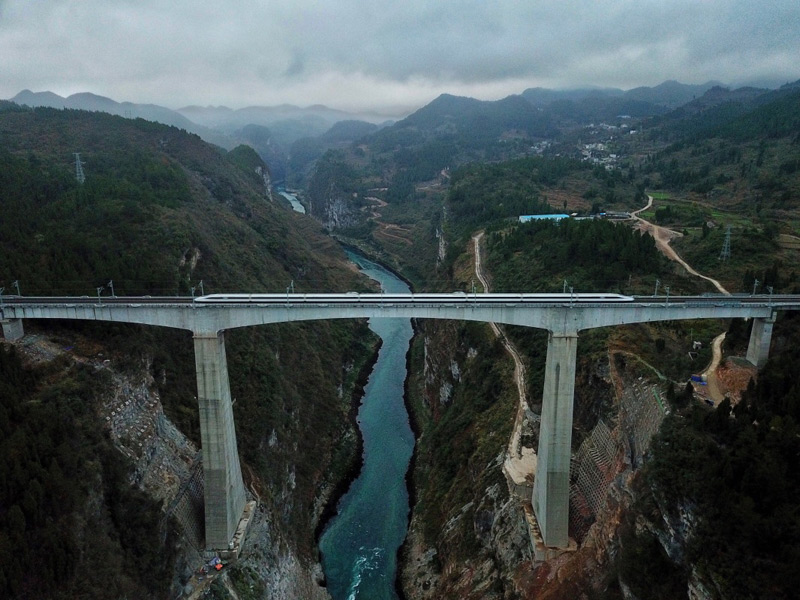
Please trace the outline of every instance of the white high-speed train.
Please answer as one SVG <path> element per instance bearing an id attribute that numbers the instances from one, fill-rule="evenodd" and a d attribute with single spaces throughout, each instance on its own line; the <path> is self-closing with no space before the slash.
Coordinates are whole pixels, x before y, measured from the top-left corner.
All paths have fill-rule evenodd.
<path id="1" fill-rule="evenodd" d="M 198 297 L 193 300 L 198 303 L 221 304 L 269 304 L 304 303 L 340 303 L 344 304 L 357 303 L 389 303 L 396 304 L 437 303 L 577 303 L 613 303 L 634 301 L 633 297 L 610 293 L 591 293 L 517 294 L 509 293 L 487 294 L 481 293 L 469 294 L 462 292 L 442 293 L 389 294 L 348 292 L 332 294 L 311 293 L 306 294 L 214 294 Z"/>

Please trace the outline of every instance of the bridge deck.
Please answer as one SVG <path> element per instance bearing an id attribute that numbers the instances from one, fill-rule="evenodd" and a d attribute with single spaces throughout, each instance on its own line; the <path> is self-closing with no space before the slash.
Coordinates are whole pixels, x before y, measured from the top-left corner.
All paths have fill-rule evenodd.
<path id="1" fill-rule="evenodd" d="M 800 296 L 770 296 L 766 295 L 732 296 L 719 295 L 659 297 L 630 297 L 612 294 L 368 294 L 347 293 L 343 294 L 232 294 L 198 297 L 36 297 L 2 296 L 0 319 L 78 319 L 136 323 L 208 332 L 271 323 L 324 319 L 380 317 L 450 319 L 494 322 L 532 327 L 562 332 L 649 321 L 720 318 L 769 317 L 774 310 L 800 310 Z"/>

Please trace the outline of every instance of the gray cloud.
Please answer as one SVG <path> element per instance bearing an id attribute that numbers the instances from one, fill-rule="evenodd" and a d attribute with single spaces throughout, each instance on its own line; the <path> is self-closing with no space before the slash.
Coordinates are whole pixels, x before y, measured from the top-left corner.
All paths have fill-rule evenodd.
<path id="1" fill-rule="evenodd" d="M 608 85 L 626 88 L 674 79 L 695 84 L 712 78 L 731 83 L 755 79 L 793 80 L 800 77 L 800 4 L 795 0 L 773 0 L 766 4 L 745 0 L 605 0 L 585 1 L 499 0 L 407 0 L 403 4 L 362 0 L 311 1 L 229 0 L 214 4 L 183 0 L 58 0 L 4 0 L 0 4 L 0 97 L 11 97 L 23 87 L 66 94 L 86 90 L 120 99 L 176 106 L 190 103 L 243 105 L 288 102 L 302 104 L 322 103 L 347 108 L 408 107 L 425 103 L 443 91 L 493 99 L 533 86 L 570 87 L 581 85 Z"/>

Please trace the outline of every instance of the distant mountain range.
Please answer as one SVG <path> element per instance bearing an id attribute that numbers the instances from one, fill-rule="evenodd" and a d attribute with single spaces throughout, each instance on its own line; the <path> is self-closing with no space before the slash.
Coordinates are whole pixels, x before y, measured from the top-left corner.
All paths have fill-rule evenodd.
<path id="1" fill-rule="evenodd" d="M 134 118 L 138 117 L 182 128 L 205 137 L 210 133 L 199 128 L 204 128 L 228 135 L 249 125 L 268 126 L 274 133 L 285 128 L 287 136 L 296 139 L 298 134 L 319 135 L 339 121 L 356 120 L 377 124 L 388 124 L 386 118 L 375 113 L 355 114 L 320 105 L 302 107 L 286 104 L 275 106 L 252 106 L 235 110 L 224 106 L 187 106 L 174 110 L 158 105 L 116 101 L 106 97 L 90 93 L 78 93 L 65 98 L 49 91 L 39 92 L 24 90 L 9 100 L 21 105 L 78 109 L 104 112 Z M 666 81 L 654 87 L 638 87 L 626 91 L 616 88 L 581 88 L 569 90 L 555 90 L 543 88 L 530 88 L 520 93 L 522 97 L 537 108 L 545 108 L 554 104 L 563 106 L 566 101 L 585 106 L 598 106 L 604 103 L 619 107 L 631 106 L 634 111 L 654 114 L 678 107 L 700 97 L 712 88 L 723 86 L 714 80 L 700 85 L 685 84 L 675 81 Z M 444 98 L 456 98 L 444 93 L 435 103 Z M 294 128 L 286 127 L 286 122 L 294 122 Z M 276 123 L 284 124 L 275 128 Z"/>
<path id="2" fill-rule="evenodd" d="M 730 89 L 718 86 L 712 88 L 702 95 L 668 113 L 649 120 L 647 126 L 668 129 L 673 137 L 701 138 L 711 136 L 732 136 L 751 135 L 754 139 L 768 132 L 777 136 L 784 135 L 787 131 L 798 128 L 800 117 L 798 111 L 798 92 L 800 88 L 800 80 L 772 90 L 752 87 Z"/>
<path id="3" fill-rule="evenodd" d="M 667 108 L 675 108 L 690 101 L 716 86 L 722 86 L 720 82 L 712 81 L 699 85 L 682 84 L 676 81 L 669 80 L 653 87 L 639 87 L 626 91 L 616 88 L 581 88 L 569 90 L 552 90 L 544 88 L 530 88 L 521 93 L 523 97 L 536 106 L 545 107 L 555 102 L 562 101 L 580 102 L 589 99 L 617 99 L 647 103 L 655 106 Z"/>
<path id="4" fill-rule="evenodd" d="M 254 147 L 269 166 L 276 180 L 283 180 L 291 163 L 303 173 L 326 149 L 353 142 L 363 136 L 377 136 L 372 140 L 387 149 L 417 144 L 434 139 L 447 139 L 461 147 L 479 148 L 505 137 L 552 138 L 561 130 L 594 122 L 612 121 L 622 116 L 685 119 L 719 105 L 743 105 L 755 102 L 771 90 L 747 86 L 730 91 L 714 80 L 697 86 L 666 80 L 657 86 L 634 88 L 626 91 L 616 88 L 587 88 L 568 90 L 533 88 L 497 101 L 486 101 L 444 94 L 393 125 L 376 114 L 358 115 L 320 105 L 301 107 L 286 104 L 272 107 L 256 106 L 241 108 L 188 106 L 175 110 L 156 105 L 121 102 L 90 93 L 78 93 L 65 98 L 51 92 L 22 91 L 10 100 L 20 105 L 99 111 L 130 118 L 140 118 L 182 128 L 226 149 L 245 143 Z"/>
<path id="5" fill-rule="evenodd" d="M 365 132 L 375 129 L 374 123 L 385 121 L 385 117 L 374 115 L 356 115 L 321 105 L 316 105 L 303 108 L 291 105 L 268 107 L 253 106 L 236 110 L 225 107 L 211 107 L 189 106 L 176 110 L 157 105 L 121 102 L 91 93 L 78 93 L 65 98 L 49 91 L 39 92 L 24 90 L 9 100 L 19 105 L 104 112 L 128 118 L 139 118 L 177 127 L 199 136 L 204 140 L 229 150 L 244 142 L 255 148 L 269 166 L 275 178 L 280 181 L 285 175 L 285 166 L 290 147 L 297 139 L 321 137 L 338 123 L 349 122 L 348 129 L 353 130 L 352 122 L 357 119 L 364 124 L 360 129 Z M 333 137 L 341 137 L 342 129 L 332 132 Z"/>
<path id="6" fill-rule="evenodd" d="M 140 104 L 129 102 L 117 102 L 109 98 L 86 92 L 74 94 L 65 98 L 49 91 L 41 92 L 35 92 L 25 89 L 9 100 L 17 104 L 33 107 L 47 107 L 61 109 L 74 109 L 108 113 L 129 118 L 139 118 L 177 127 L 198 135 L 205 140 L 228 149 L 235 147 L 236 143 L 219 132 L 203 126 L 187 118 L 178 112 L 161 106 L 150 104 Z"/>
<path id="7" fill-rule="evenodd" d="M 749 102 L 771 90 L 752 88 L 742 88 L 731 91 L 712 81 L 699 85 L 688 85 L 671 80 L 654 87 L 641 87 L 626 91 L 614 88 L 559 90 L 536 88 L 527 89 L 520 95 L 513 95 L 497 101 L 485 101 L 443 94 L 425 106 L 377 134 L 385 146 L 414 144 L 430 139 L 457 136 L 459 143 L 478 147 L 512 134 L 522 134 L 532 139 L 555 138 L 561 130 L 594 122 L 618 120 L 622 116 L 641 118 L 665 115 L 682 106 L 693 107 L 690 112 L 697 112 L 724 102 Z"/>
<path id="8" fill-rule="evenodd" d="M 354 114 L 320 105 L 315 105 L 303 108 L 292 105 L 284 104 L 270 107 L 260 106 L 253 106 L 235 110 L 224 106 L 216 107 L 189 106 L 178 109 L 177 112 L 199 124 L 224 131 L 233 131 L 251 124 L 270 126 L 277 122 L 288 121 L 296 121 L 305 122 L 312 126 L 326 127 L 321 133 L 335 123 L 346 120 L 358 120 L 373 123 L 379 123 L 387 119 L 373 114 Z"/>
<path id="9" fill-rule="evenodd" d="M 185 129 L 226 148 L 236 145 L 236 133 L 251 125 L 268 127 L 276 142 L 288 146 L 297 139 L 321 135 L 337 122 L 358 120 L 376 124 L 388 124 L 384 118 L 376 114 L 354 114 L 320 105 L 302 107 L 286 104 L 271 107 L 257 106 L 235 109 L 222 106 L 187 106 L 174 110 L 158 105 L 121 102 L 91 93 L 78 93 L 65 98 L 49 91 L 39 92 L 24 90 L 11 99 L 14 103 L 35 107 L 40 106 L 100 111 L 132 118 L 142 118 Z M 666 81 L 654 87 L 638 87 L 626 91 L 616 88 L 582 88 L 570 90 L 556 90 L 541 88 L 527 88 L 521 95 L 532 107 L 550 110 L 555 117 L 575 119 L 579 121 L 612 117 L 622 114 L 638 117 L 662 114 L 699 98 L 713 88 L 721 88 L 721 83 L 712 81 L 699 85 L 684 84 L 676 81 Z M 444 94 L 408 117 L 423 126 L 446 105 L 462 116 L 481 112 L 488 103 L 468 98 L 458 99 L 454 96 Z M 520 120 L 524 130 L 535 118 L 533 113 L 512 96 L 494 105 L 509 117 L 509 113 L 520 113 L 512 119 Z"/>
<path id="10" fill-rule="evenodd" d="M 654 87 L 639 87 L 626 91 L 615 88 L 591 88 L 557 91 L 540 88 L 531 88 L 524 91 L 521 95 L 534 106 L 548 111 L 561 120 L 581 124 L 597 121 L 609 120 L 624 115 L 636 118 L 649 117 L 664 114 L 697 98 L 702 96 L 708 91 L 722 84 L 712 81 L 699 85 L 682 84 L 676 81 L 666 81 Z"/>
<path id="11" fill-rule="evenodd" d="M 76 93 L 65 98 L 49 91 L 39 92 L 24 90 L 9 100 L 21 105 L 106 112 L 112 114 L 130 118 L 140 118 L 178 127 L 197 134 L 205 140 L 227 148 L 237 145 L 235 134 L 250 124 L 269 128 L 276 141 L 287 145 L 299 138 L 321 135 L 339 121 L 356 120 L 378 123 L 385 121 L 385 117 L 372 114 L 354 114 L 319 105 L 310 106 L 305 108 L 286 104 L 272 107 L 253 106 L 235 110 L 227 107 L 211 107 L 189 106 L 174 110 L 158 105 L 121 102 L 91 93 Z"/>

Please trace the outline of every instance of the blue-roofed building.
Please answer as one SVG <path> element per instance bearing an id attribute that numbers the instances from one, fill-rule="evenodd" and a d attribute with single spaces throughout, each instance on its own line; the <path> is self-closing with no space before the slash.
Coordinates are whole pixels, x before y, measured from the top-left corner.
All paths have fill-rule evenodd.
<path id="1" fill-rule="evenodd" d="M 557 221 L 569 217 L 569 214 L 542 214 L 540 215 L 527 215 L 519 216 L 519 223 L 525 223 L 530 221 L 549 220 L 553 220 Z"/>

